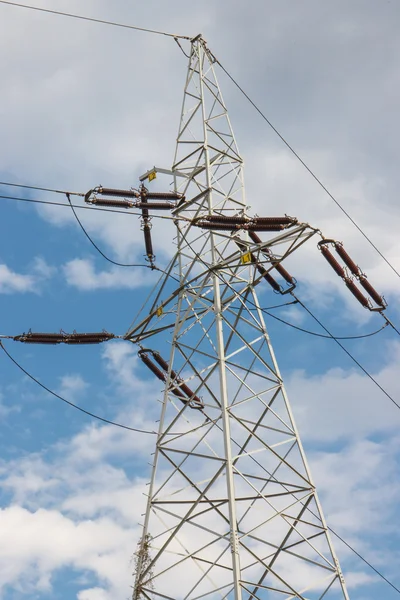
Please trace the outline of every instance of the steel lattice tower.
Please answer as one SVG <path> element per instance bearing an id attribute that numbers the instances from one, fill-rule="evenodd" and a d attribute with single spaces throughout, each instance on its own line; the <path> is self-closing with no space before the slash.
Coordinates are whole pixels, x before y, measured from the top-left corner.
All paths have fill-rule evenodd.
<path id="1" fill-rule="evenodd" d="M 265 241 L 255 241 L 245 229 L 233 231 L 212 228 L 212 217 L 242 218 L 249 214 L 244 194 L 243 166 L 214 70 L 215 60 L 200 35 L 192 41 L 173 171 L 176 190 L 186 195 L 175 210 L 177 252 L 169 271 L 179 280 L 164 279 L 148 316 L 125 336 L 141 345 L 141 353 L 147 361 L 160 355 L 147 349 L 144 340 L 169 360 L 164 370 L 166 383 L 148 498 L 133 598 L 184 600 L 206 599 L 323 600 L 349 599 L 346 587 L 331 541 L 267 331 L 255 289 L 258 284 L 263 285 L 270 271 L 275 274 L 276 265 L 316 233 L 308 225 L 295 222 L 279 233 L 264 232 Z"/>

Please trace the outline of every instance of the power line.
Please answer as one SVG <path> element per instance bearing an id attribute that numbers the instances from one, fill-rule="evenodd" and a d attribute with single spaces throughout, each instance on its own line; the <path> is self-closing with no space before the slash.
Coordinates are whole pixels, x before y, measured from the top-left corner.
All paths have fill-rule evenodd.
<path id="1" fill-rule="evenodd" d="M 367 370 L 341 343 L 338 338 L 335 338 L 330 332 L 322 323 L 311 311 L 307 306 L 303 303 L 293 294 L 292 294 L 298 301 L 298 302 L 318 324 L 323 328 L 330 338 L 336 342 L 339 346 L 349 357 L 363 372 L 384 394 L 398 409 L 400 409 L 400 405 L 379 383 Z"/>
<path id="2" fill-rule="evenodd" d="M 334 337 L 333 335 L 312 312 L 307 308 L 305 304 L 301 302 L 293 292 L 291 292 L 292 297 L 296 300 L 325 331 L 331 339 L 335 341 L 339 346 L 349 357 L 364 373 L 385 395 L 399 410 L 400 406 L 396 401 L 379 383 L 361 364 L 343 345 L 339 340 L 340 339 Z M 194 250 L 192 245 L 188 241 L 185 236 L 186 243 L 197 258 L 201 262 L 206 266 L 206 264 L 198 253 Z M 271 316 L 276 317 L 272 313 Z"/>
<path id="3" fill-rule="evenodd" d="M 52 395 L 58 399 L 79 411 L 93 418 L 101 421 L 107 424 L 135 432 L 156 435 L 157 433 L 153 431 L 140 429 L 127 426 L 117 422 L 115 422 L 99 416 L 77 405 L 66 399 L 49 388 L 32 375 L 20 364 L 16 361 L 6 349 L 0 340 L 0 347 L 12 362 L 28 377 L 38 385 Z"/>
<path id="4" fill-rule="evenodd" d="M 318 177 L 301 157 L 272 123 L 262 111 L 234 78 L 221 63 L 221 62 L 215 59 L 217 63 L 223 71 L 270 127 L 313 178 L 324 191 L 345 215 L 392 270 L 400 279 L 400 273 L 377 247 L 372 241 L 371 239 L 362 229 L 335 197 L 322 182 L 320 178 Z"/>
<path id="5" fill-rule="evenodd" d="M 11 182 L 0 182 L 0 186 L 3 185 L 3 186 L 23 188 L 27 189 L 43 191 L 56 193 L 66 195 L 64 194 L 69 193 L 71 195 L 84 197 L 85 195 L 84 193 L 74 192 L 49 188 L 35 186 L 23 184 L 19 184 Z"/>
<path id="6" fill-rule="evenodd" d="M 368 566 L 391 587 L 400 594 L 400 589 L 398 588 L 389 580 L 375 567 L 347 542 L 335 531 L 332 528 L 328 527 L 332 534 L 334 535 L 343 543 L 354 553 Z"/>
<path id="7" fill-rule="evenodd" d="M 120 263 L 109 258 L 97 245 L 93 240 L 86 230 L 79 218 L 71 202 L 69 193 L 66 193 L 66 195 L 73 213 L 81 229 L 86 237 L 92 245 L 103 258 L 112 264 L 117 266 L 124 267 L 132 267 L 143 266 L 133 263 L 134 264 Z M 154 270 L 156 267 L 153 265 L 145 265 Z"/>
<path id="8" fill-rule="evenodd" d="M 101 421 L 107 424 L 121 428 L 129 431 L 151 435 L 158 435 L 158 432 L 149 430 L 145 430 L 128 426 L 102 417 L 84 409 L 63 397 L 49 388 L 26 370 L 21 364 L 14 359 L 12 355 L 8 352 L 0 339 L 0 347 L 17 368 L 22 371 L 25 375 L 42 388 L 56 398 L 83 413 L 93 418 Z M 188 432 L 171 432 L 164 435 L 177 436 L 184 435 Z M 203 427 L 204 423 L 195 428 L 190 430 L 191 433 Z M 214 424 L 212 420 L 208 419 L 205 423 L 209 424 Z"/>
<path id="9" fill-rule="evenodd" d="M 141 216 L 140 213 L 127 212 L 114 209 L 102 208 L 77 205 L 71 203 L 61 203 L 34 199 L 0 195 L 0 198 L 18 201 L 28 202 L 43 204 L 48 204 L 54 206 L 59 206 L 76 209 L 95 210 L 110 213 L 117 213 L 125 215 Z M 177 281 L 178 281 L 176 277 L 157 266 L 153 266 L 145 264 L 134 264 L 126 265 L 113 261 L 104 255 L 104 253 L 100 250 L 89 236 L 84 229 L 85 234 L 100 254 L 107 260 L 118 266 L 126 266 L 146 268 L 160 272 Z M 159 215 L 152 215 L 152 218 L 159 218 L 172 220 L 172 218 Z M 57 193 L 80 195 L 79 193 L 63 192 L 61 191 Z M 83 227 L 74 211 L 75 216 L 83 229 Z M 57 190 L 52 190 L 48 189 L 48 191 L 55 191 Z M 41 190 L 46 188 L 37 188 Z M 6 184 L 10 186 L 14 184 Z"/>
<path id="10" fill-rule="evenodd" d="M 326 335 L 315 332 L 302 328 L 279 317 L 271 313 L 265 308 L 260 308 L 261 311 L 276 320 L 292 328 L 302 332 L 313 336 L 320 337 L 325 339 L 344 340 L 354 340 L 366 338 L 376 335 L 389 325 L 388 321 L 380 328 L 370 333 L 358 335 L 350 336 L 340 336 Z M 254 305 L 255 304 L 248 299 L 246 300 Z"/>
<path id="11" fill-rule="evenodd" d="M 82 15 L 47 9 L 40 7 L 22 4 L 5 0 L 0 0 L 0 3 L 3 4 L 21 8 L 29 9 L 41 12 L 62 16 L 86 21 L 98 23 L 106 25 L 145 32 L 174 38 L 175 39 L 181 39 L 190 40 L 191 37 L 174 34 L 167 32 L 156 30 L 110 21 L 84 16 Z"/>
<path id="12" fill-rule="evenodd" d="M 334 340 L 364 372 L 400 410 L 400 406 L 388 393 L 344 347 L 338 340 L 342 338 L 335 338 L 328 330 L 292 292 L 294 303 L 300 303 L 326 332 L 328 337 Z M 400 594 L 400 590 L 366 559 L 337 533 L 332 528 L 328 527 L 329 530 L 339 539 L 383 580 Z M 205 263 L 200 256 L 194 249 L 185 236 L 186 242 L 188 246 L 201 263 L 202 262 L 205 266 Z M 386 323 L 380 330 L 368 335 L 374 335 L 386 327 L 388 323 Z M 256 305 L 247 298 L 246 301 L 256 306 Z M 269 314 L 274 318 L 278 318 L 271 313 Z M 293 324 L 286 322 L 288 325 L 293 326 Z M 267 309 L 259 309 L 264 312 Z M 219 278 L 221 278 L 217 271 L 216 272 Z M 293 327 L 297 329 L 299 327 L 295 326 Z M 313 333 L 304 330 L 307 333 Z M 309 511 L 315 515 L 313 511 Z M 281 319 L 278 320 L 285 322 Z M 254 457 L 250 457 L 254 460 Z"/>
<path id="13" fill-rule="evenodd" d="M 35 203 L 40 204 L 65 207 L 70 208 L 70 203 L 64 203 L 27 198 L 17 197 L 5 195 L 0 195 L 0 198 L 18 201 Z M 73 204 L 74 209 L 90 210 L 95 211 L 95 210 L 110 213 L 115 213 L 133 216 L 142 216 L 140 212 L 125 211 L 108 208 L 102 208 L 94 206 L 86 206 Z M 164 215 L 152 214 L 151 219 L 175 220 L 187 221 L 187 219 L 180 217 L 169 217 Z M 84 196 L 82 194 L 67 192 L 56 192 L 66 195 L 66 194 Z M 56 190 L 48 190 L 52 192 Z"/>

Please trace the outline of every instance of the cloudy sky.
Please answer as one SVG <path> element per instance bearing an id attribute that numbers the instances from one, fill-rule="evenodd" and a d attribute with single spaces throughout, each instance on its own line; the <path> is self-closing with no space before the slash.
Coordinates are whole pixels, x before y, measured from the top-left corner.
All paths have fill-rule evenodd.
<path id="1" fill-rule="evenodd" d="M 209 47 L 395 267 L 400 270 L 399 150 L 400 52 L 400 8 L 395 0 L 278 0 L 173 2 L 106 0 L 42 0 L 38 6 L 192 36 L 202 33 Z M 80 21 L 0 4 L 0 181 L 84 192 L 99 184 L 121 188 L 138 184 L 138 176 L 153 165 L 171 166 L 187 65 L 185 58 L 172 38 Z M 154 439 L 93 421 L 50 396 L 22 374 L 0 353 L 1 476 L 0 543 L 0 599 L 112 600 L 131 596 L 133 556 L 139 535 Z M 313 337 L 268 318 L 270 331 L 329 524 L 399 587 L 400 411 L 331 340 Z M 110 265 L 88 244 L 69 209 L 3 200 L 0 245 L 0 279 L 1 335 L 15 335 L 31 328 L 36 331 L 107 331 L 124 334 L 155 278 L 149 271 Z M 325 235 L 340 240 L 389 303 L 388 316 L 399 326 L 400 280 L 299 163 L 222 72 L 218 75 L 245 164 L 248 202 L 260 214 L 291 214 L 320 228 Z M 92 348 L 29 347 L 9 341 L 4 345 L 27 370 L 60 395 L 104 417 L 153 431 L 158 414 L 160 389 L 138 363 L 136 347 L 123 341 Z M 335 335 L 360 335 L 380 329 L 382 318 L 361 308 L 321 257 L 313 241 L 289 260 L 287 266 L 299 282 L 299 295 Z M 144 263 L 138 217 L 80 211 L 83 222 L 103 251 L 119 263 Z M 399 403 L 400 337 L 388 327 L 374 337 L 345 342 L 345 346 Z M 354 574 L 348 583 L 352 600 L 397 599 L 398 593 L 380 580 L 338 540 L 335 547 L 345 570 Z M 171 251 L 172 229 L 157 221 L 154 226 L 159 264 L 165 264 Z M 296 306 L 276 311 L 281 318 L 316 332 L 319 326 Z M 0 185 L 0 195 L 63 201 L 64 197 Z M 276 296 L 265 289 L 261 297 L 264 307 L 276 303 Z"/>

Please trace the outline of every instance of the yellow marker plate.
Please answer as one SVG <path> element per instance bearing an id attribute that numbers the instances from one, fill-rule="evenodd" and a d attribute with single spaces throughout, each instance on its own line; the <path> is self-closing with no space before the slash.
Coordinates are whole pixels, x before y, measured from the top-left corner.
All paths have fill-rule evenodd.
<path id="1" fill-rule="evenodd" d="M 241 262 L 242 264 L 246 264 L 252 262 L 252 260 L 251 253 L 249 252 L 247 253 L 242 255 L 241 258 Z"/>

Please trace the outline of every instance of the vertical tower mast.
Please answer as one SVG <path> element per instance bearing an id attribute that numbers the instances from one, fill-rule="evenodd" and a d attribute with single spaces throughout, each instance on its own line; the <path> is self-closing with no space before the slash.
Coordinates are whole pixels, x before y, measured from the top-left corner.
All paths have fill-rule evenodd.
<path id="1" fill-rule="evenodd" d="M 247 214 L 243 183 L 243 165 L 214 70 L 215 60 L 200 35 L 192 41 L 173 171 L 176 190 L 186 195 L 176 208 L 177 252 L 173 270 L 180 283 L 163 304 L 169 311 L 155 310 L 126 337 L 138 342 L 161 328 L 158 320 L 174 317 L 173 336 L 160 333 L 151 338 L 158 350 L 142 348 L 139 355 L 157 376 L 166 382 L 141 545 L 137 558 L 137 571 L 133 598 L 184 600 L 208 599 L 253 600 L 295 599 L 310 600 L 349 599 L 345 583 L 331 542 L 260 307 L 255 288 L 265 289 L 266 281 L 278 291 L 286 291 L 272 276 L 282 260 L 316 232 L 288 217 L 259 221 L 256 230 Z M 264 231 L 263 242 L 254 231 Z M 275 234 L 278 220 L 281 224 L 280 234 Z"/>

